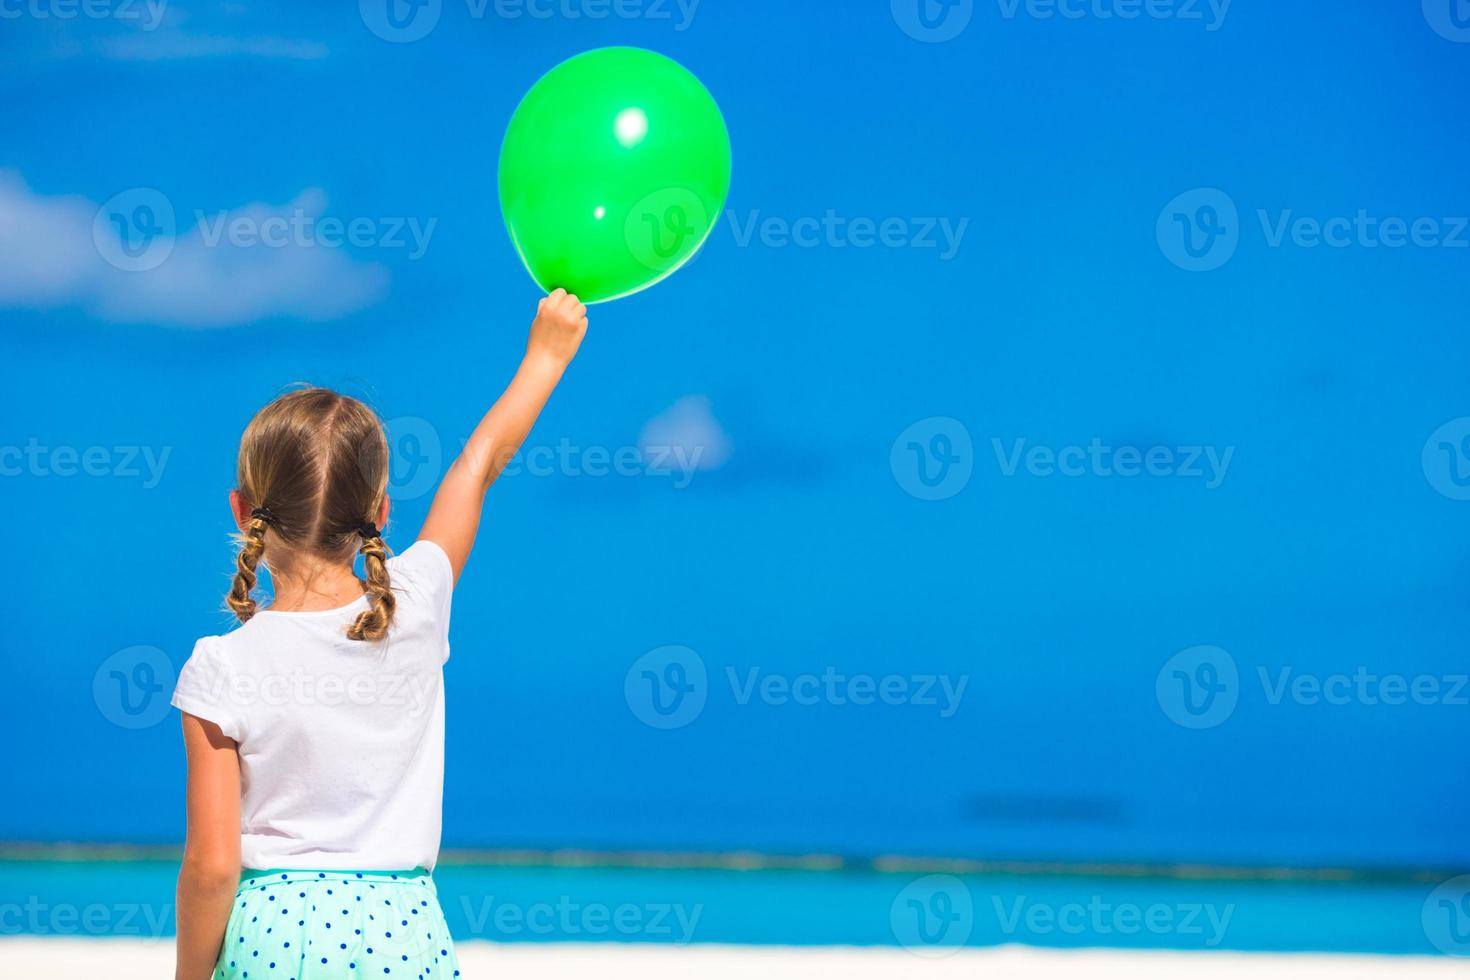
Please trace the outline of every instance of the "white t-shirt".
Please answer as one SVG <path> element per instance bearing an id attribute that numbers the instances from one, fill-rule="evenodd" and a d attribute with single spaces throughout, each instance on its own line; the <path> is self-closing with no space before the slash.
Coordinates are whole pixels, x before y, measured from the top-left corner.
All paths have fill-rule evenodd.
<path id="1" fill-rule="evenodd" d="M 442 666 L 449 657 L 448 632 L 454 574 L 445 552 L 433 542 L 420 541 L 388 561 L 389 581 L 398 601 L 389 635 L 381 642 L 348 640 L 344 630 L 369 605 L 365 597 L 335 611 L 275 612 L 265 608 L 230 634 L 201 638 L 181 671 L 172 702 L 181 710 L 214 723 L 238 745 L 242 779 L 242 865 L 249 869 L 392 870 L 434 867 L 440 842 L 444 747 Z"/>

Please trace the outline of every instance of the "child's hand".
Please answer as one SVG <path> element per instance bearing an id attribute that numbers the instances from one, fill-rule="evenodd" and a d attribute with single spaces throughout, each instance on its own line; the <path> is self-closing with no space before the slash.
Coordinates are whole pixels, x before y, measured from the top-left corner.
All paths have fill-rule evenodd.
<path id="1" fill-rule="evenodd" d="M 574 357 L 586 332 L 588 325 L 585 306 L 575 296 L 559 288 L 540 301 L 531 329 L 527 354 L 545 358 L 564 368 Z"/>
<path id="2" fill-rule="evenodd" d="M 525 359 L 502 395 L 484 416 L 441 483 L 419 537 L 436 543 L 447 555 L 456 580 L 467 561 L 478 531 L 486 492 L 520 448 L 581 343 L 588 326 L 585 305 L 561 288 L 540 301 L 530 332 Z"/>

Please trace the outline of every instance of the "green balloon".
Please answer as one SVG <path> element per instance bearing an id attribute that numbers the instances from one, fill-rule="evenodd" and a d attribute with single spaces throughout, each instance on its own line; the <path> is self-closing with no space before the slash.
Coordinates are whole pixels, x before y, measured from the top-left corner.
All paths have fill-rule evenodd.
<path id="1" fill-rule="evenodd" d="M 498 165 L 501 208 L 511 239 L 531 276 L 546 292 L 561 286 L 589 304 L 628 296 L 666 278 L 689 260 L 707 238 L 724 205 L 731 180 L 731 145 L 723 116 L 710 93 L 691 72 L 665 56 L 635 47 L 610 47 L 585 52 L 556 66 L 539 80 L 519 104 L 509 124 Z"/>

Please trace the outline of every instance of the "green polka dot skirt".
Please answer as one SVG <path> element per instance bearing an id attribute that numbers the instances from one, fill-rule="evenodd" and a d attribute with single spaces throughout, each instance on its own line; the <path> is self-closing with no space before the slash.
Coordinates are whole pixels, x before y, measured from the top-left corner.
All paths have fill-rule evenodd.
<path id="1" fill-rule="evenodd" d="M 341 978 L 386 978 L 390 980 L 450 980 L 461 975 L 431 877 L 426 871 L 394 872 L 289 871 L 246 872 L 237 893 L 214 980 L 337 980 Z"/>

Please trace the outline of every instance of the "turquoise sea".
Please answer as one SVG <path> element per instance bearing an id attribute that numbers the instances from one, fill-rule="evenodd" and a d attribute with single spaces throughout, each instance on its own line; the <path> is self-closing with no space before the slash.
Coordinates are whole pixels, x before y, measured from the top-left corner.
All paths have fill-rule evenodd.
<path id="1" fill-rule="evenodd" d="M 442 904 L 456 938 L 512 942 L 583 941 L 821 945 L 990 945 L 1014 942 L 1040 946 L 1360 952 L 1407 954 L 1462 952 L 1447 943 L 1435 920 L 1443 893 L 1432 881 L 1367 882 L 1236 880 L 1067 874 L 917 874 L 904 872 L 521 866 L 449 863 L 434 872 Z M 0 860 L 0 935 L 127 936 L 162 938 L 174 932 L 173 890 L 177 864 L 166 860 L 112 861 Z"/>

